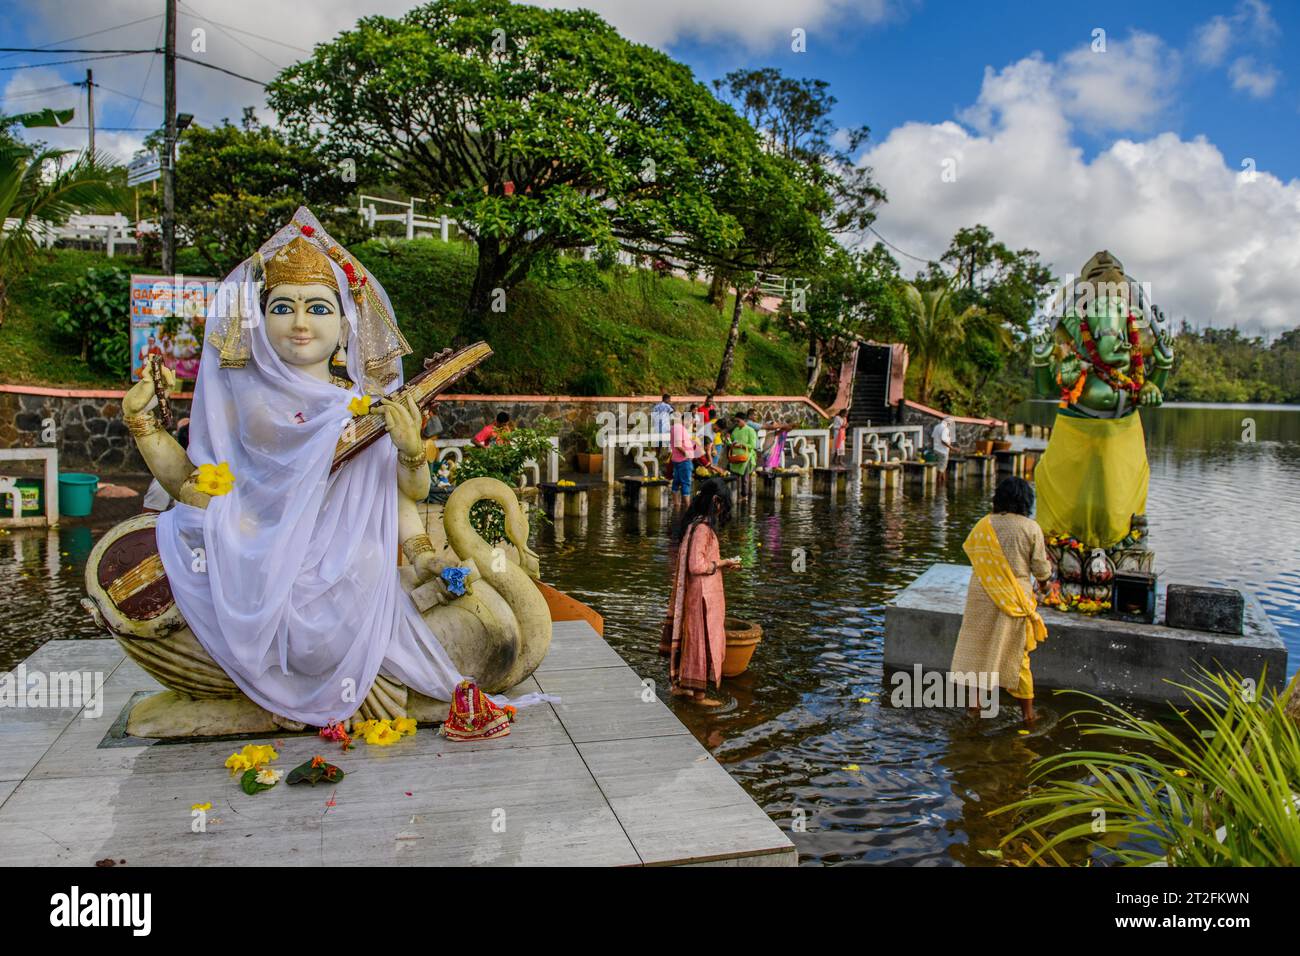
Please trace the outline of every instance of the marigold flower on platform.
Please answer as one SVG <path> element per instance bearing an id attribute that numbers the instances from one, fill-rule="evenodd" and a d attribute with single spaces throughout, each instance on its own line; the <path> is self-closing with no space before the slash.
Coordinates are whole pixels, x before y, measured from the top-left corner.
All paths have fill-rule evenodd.
<path id="1" fill-rule="evenodd" d="M 191 810 L 194 811 L 209 811 L 212 807 L 211 802 L 207 802 L 203 803 L 197 803 L 192 805 Z"/>
<path id="2" fill-rule="evenodd" d="M 374 729 L 378 725 L 379 721 L 372 719 L 367 719 L 353 724 L 353 735 L 356 737 L 363 737 Z"/>
<path id="3" fill-rule="evenodd" d="M 314 768 L 322 766 L 326 763 L 325 759 L 321 755 L 317 755 L 312 758 L 311 762 L 311 766 Z"/>
<path id="4" fill-rule="evenodd" d="M 417 730 L 417 723 L 415 719 L 407 717 L 402 717 L 394 720 L 392 724 L 393 729 L 398 733 L 405 736 L 414 736 Z"/>

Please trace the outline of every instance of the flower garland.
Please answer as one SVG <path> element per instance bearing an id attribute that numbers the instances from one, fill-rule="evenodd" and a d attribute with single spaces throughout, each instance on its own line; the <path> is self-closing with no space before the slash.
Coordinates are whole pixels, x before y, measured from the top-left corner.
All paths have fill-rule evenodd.
<path id="1" fill-rule="evenodd" d="M 1089 361 L 1100 378 L 1114 389 L 1127 391 L 1136 398 L 1145 383 L 1145 370 L 1144 361 L 1139 350 L 1140 342 L 1136 315 L 1131 312 L 1127 315 L 1126 326 L 1127 337 L 1132 349 L 1131 365 L 1133 372 L 1132 376 L 1108 364 L 1101 358 L 1087 316 L 1080 316 L 1080 336 Z"/>

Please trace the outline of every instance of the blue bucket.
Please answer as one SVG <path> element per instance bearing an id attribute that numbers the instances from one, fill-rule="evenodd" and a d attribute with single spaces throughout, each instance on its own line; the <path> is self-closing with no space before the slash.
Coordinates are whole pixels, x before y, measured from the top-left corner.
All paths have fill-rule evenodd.
<path id="1" fill-rule="evenodd" d="M 85 517 L 91 514 L 99 480 L 97 475 L 70 472 L 59 474 L 58 484 L 59 498 L 59 510 L 61 515 L 72 517 Z"/>

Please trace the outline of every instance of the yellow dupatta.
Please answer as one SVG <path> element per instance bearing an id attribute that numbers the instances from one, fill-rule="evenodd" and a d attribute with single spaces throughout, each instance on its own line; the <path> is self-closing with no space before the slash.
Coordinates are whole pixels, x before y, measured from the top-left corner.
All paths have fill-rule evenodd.
<path id="1" fill-rule="evenodd" d="M 1032 651 L 1046 639 L 1047 632 L 1033 596 L 1025 591 L 1022 583 L 1014 574 L 1003 552 L 992 523 L 991 516 L 986 514 L 973 528 L 962 547 L 971 561 L 974 575 L 999 611 L 1011 617 L 1025 619 L 1025 653 Z"/>

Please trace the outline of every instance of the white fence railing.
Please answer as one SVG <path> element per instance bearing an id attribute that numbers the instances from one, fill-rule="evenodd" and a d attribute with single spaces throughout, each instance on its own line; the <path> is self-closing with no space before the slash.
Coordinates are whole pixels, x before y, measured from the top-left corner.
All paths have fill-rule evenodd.
<path id="1" fill-rule="evenodd" d="M 50 248 L 60 242 L 90 243 L 104 246 L 109 257 L 113 257 L 118 246 L 137 247 L 137 232 L 149 234 L 158 230 L 158 225 L 150 221 L 131 222 L 123 214 L 107 215 L 73 214 L 63 225 L 40 221 L 28 222 L 28 232 L 39 247 Z M 4 231 L 9 232 L 19 228 L 19 220 L 13 218 L 4 220 Z"/>
<path id="2" fill-rule="evenodd" d="M 357 212 L 365 225 L 372 231 L 379 222 L 403 222 L 407 239 L 414 239 L 419 232 L 437 233 L 442 241 L 449 241 L 453 227 L 460 233 L 457 223 L 445 215 L 433 216 L 420 212 L 416 204 L 425 204 L 426 200 L 413 197 L 405 201 L 361 194 L 358 198 Z"/>

